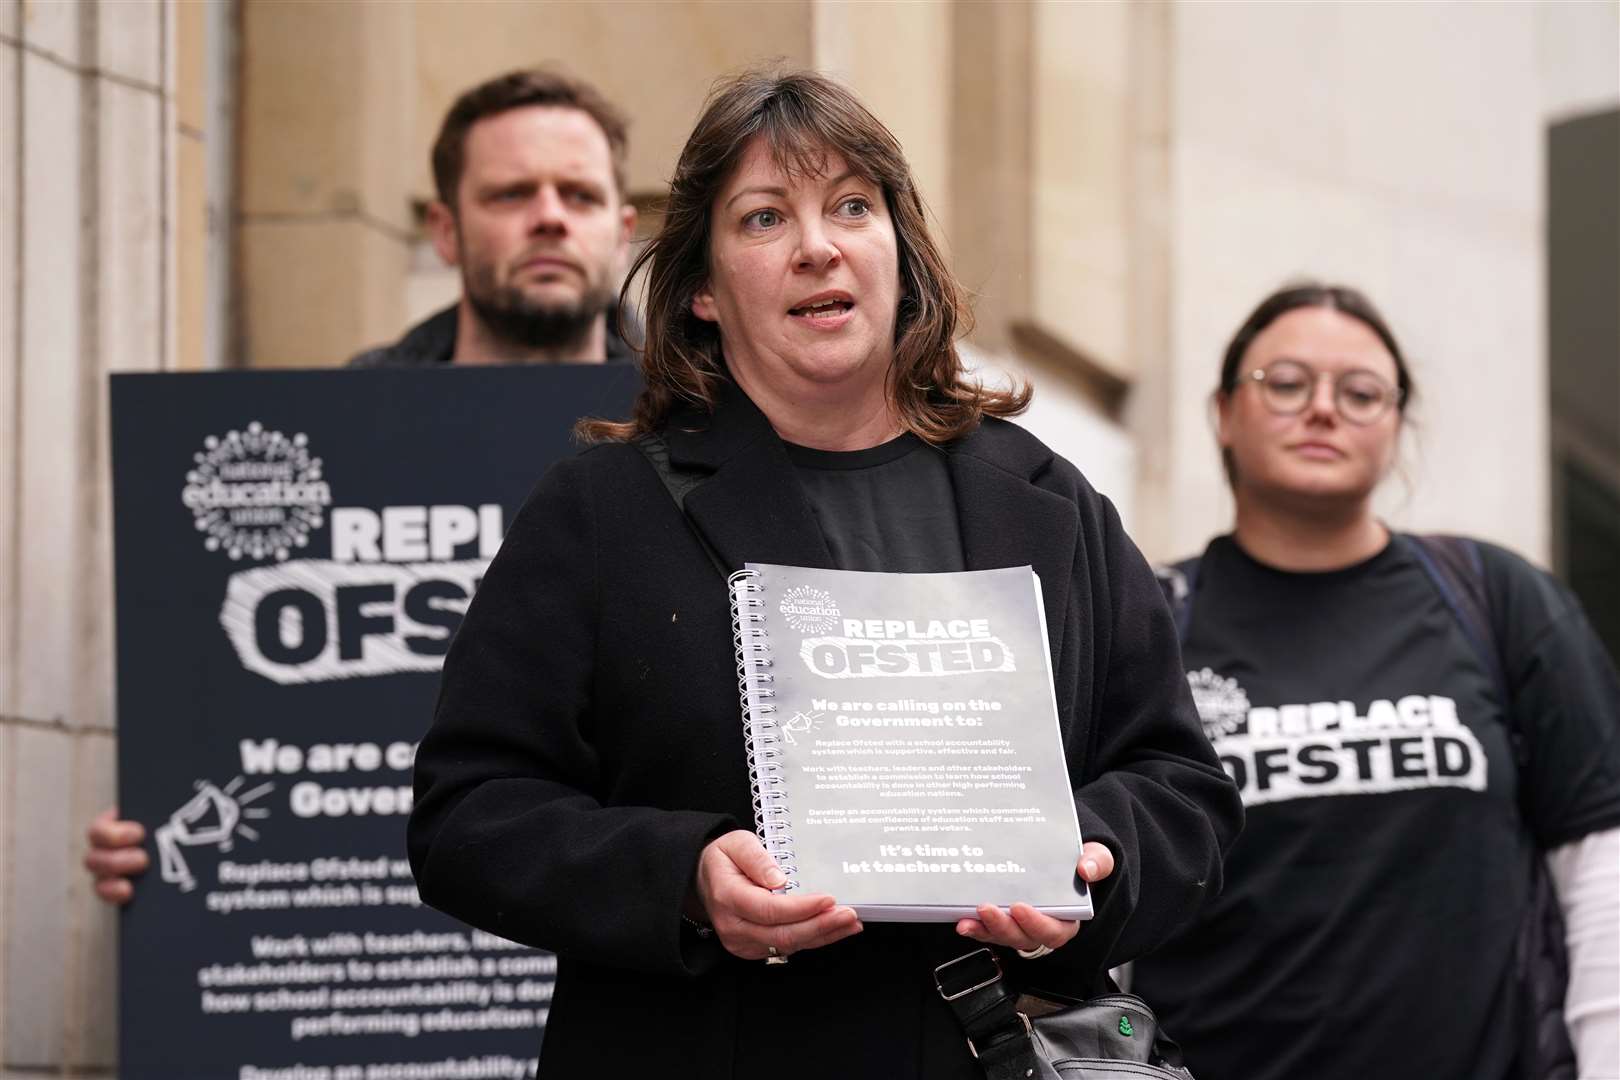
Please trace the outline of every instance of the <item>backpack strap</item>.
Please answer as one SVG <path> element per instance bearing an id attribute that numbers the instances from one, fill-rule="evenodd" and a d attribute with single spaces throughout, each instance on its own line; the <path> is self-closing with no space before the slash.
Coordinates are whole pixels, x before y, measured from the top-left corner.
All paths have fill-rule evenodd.
<path id="1" fill-rule="evenodd" d="M 1492 680 L 1501 699 L 1516 760 L 1523 767 L 1529 760 L 1529 742 L 1511 705 L 1511 696 L 1487 590 L 1483 560 L 1478 544 L 1465 537 L 1436 534 L 1403 534 L 1408 546 L 1451 611 Z"/>
<path id="2" fill-rule="evenodd" d="M 1171 609 L 1179 642 L 1185 646 L 1189 630 L 1193 597 L 1197 586 L 1202 555 L 1191 557 L 1176 563 L 1155 565 L 1154 571 Z"/>
<path id="3" fill-rule="evenodd" d="M 712 564 L 722 577 L 728 577 L 730 572 L 708 540 L 691 522 L 685 513 L 684 502 L 689 493 L 708 479 L 708 474 L 675 470 L 671 462 L 668 445 L 661 432 L 651 432 L 636 437 L 632 442 L 643 454 L 652 466 L 694 535 Z"/>
<path id="4" fill-rule="evenodd" d="M 1532 843 L 1529 903 L 1514 946 L 1515 971 L 1526 1003 L 1515 1074 L 1533 1080 L 1576 1080 L 1576 1051 L 1563 1014 L 1570 972 L 1562 905 L 1539 847 Z M 1511 699 L 1495 612 L 1490 605 L 1480 544 L 1457 536 L 1407 534 L 1408 545 L 1452 611 L 1491 674 L 1501 698 L 1512 752 L 1521 777 L 1531 768 L 1534 743 Z M 1521 817 L 1528 826 L 1530 816 L 1520 787 Z"/>

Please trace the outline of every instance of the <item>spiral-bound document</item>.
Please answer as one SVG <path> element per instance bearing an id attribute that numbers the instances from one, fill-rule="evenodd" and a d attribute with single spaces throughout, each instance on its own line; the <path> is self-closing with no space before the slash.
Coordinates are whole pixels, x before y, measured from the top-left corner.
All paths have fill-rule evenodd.
<path id="1" fill-rule="evenodd" d="M 1039 579 L 1030 567 L 937 574 L 867 573 L 751 563 L 730 579 L 740 689 L 757 832 L 795 889 L 827 893 L 872 921 L 949 921 L 972 914 L 980 904 L 1028 903 L 1061 918 L 1086 919 L 1093 913 L 1089 892 L 1076 872 L 1081 840 L 1059 729 Z"/>

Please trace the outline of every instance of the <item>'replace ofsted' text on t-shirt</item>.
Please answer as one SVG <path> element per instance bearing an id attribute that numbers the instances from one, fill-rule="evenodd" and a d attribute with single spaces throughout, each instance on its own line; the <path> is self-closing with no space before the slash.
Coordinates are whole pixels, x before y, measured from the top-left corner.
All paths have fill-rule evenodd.
<path id="1" fill-rule="evenodd" d="M 1223 536 L 1204 555 L 1183 654 L 1204 729 L 1246 803 L 1246 828 L 1227 858 L 1225 888 L 1181 939 L 1136 964 L 1134 986 L 1156 1009 L 1200 1078 L 1351 1080 L 1505 1079 L 1521 1039 L 1513 946 L 1527 902 L 1534 835 L 1548 845 L 1613 821 L 1620 792 L 1608 773 L 1568 795 L 1545 783 L 1528 790 L 1539 820 L 1525 822 L 1504 708 L 1492 678 L 1432 582 L 1400 543 L 1349 569 L 1293 574 L 1260 564 Z M 1562 616 L 1542 574 L 1503 551 L 1489 551 L 1495 571 L 1510 581 L 1516 640 L 1503 643 L 1505 654 L 1527 657 L 1556 645 Z M 1537 734 L 1535 777 L 1593 775 L 1591 727 L 1567 716 Z M 1521 704 L 1534 710 L 1551 685 L 1521 688 Z"/>

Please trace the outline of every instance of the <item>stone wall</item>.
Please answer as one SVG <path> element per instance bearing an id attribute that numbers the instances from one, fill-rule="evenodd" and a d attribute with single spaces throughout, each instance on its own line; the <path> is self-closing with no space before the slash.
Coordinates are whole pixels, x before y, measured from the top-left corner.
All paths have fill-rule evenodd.
<path id="1" fill-rule="evenodd" d="M 179 177 L 206 136 L 195 66 L 179 63 L 183 43 L 197 55 L 199 26 L 169 0 L 100 0 L 80 3 L 0 0 L 0 1077 L 98 1075 L 111 1067 L 114 1033 L 114 915 L 96 902 L 76 864 L 84 825 L 112 797 L 114 763 L 107 373 L 174 368 L 182 351 L 181 306 L 191 341 L 201 341 L 200 282 L 182 285 L 180 251 L 197 267 L 207 226 L 198 178 L 183 186 Z"/>
<path id="2" fill-rule="evenodd" d="M 1411 361 L 1419 388 L 1400 476 L 1386 484 L 1380 508 L 1399 527 L 1474 532 L 1545 563 L 1549 539 L 1543 169 L 1546 122 L 1574 104 L 1620 97 L 1616 5 L 1278 4 L 1175 4 L 1172 17 L 1169 347 L 1162 377 L 1171 389 L 1155 415 L 1138 416 L 1138 442 L 1158 462 L 1145 472 L 1141 501 L 1163 508 L 1166 520 L 1142 542 L 1161 558 L 1191 551 L 1230 522 L 1230 505 L 1215 451 L 1207 404 L 1226 339 L 1260 298 L 1292 276 L 1318 276 L 1359 285 L 1382 307 Z"/>
<path id="3" fill-rule="evenodd" d="M 634 114 L 631 187 L 656 194 L 712 77 L 770 56 L 831 69 L 862 93 L 905 143 L 961 277 L 976 293 L 975 363 L 999 363 L 1036 381 L 1040 402 L 1028 421 L 1117 499 L 1138 542 L 1157 558 L 1188 552 L 1230 518 L 1205 408 L 1222 344 L 1254 301 L 1292 274 L 1316 274 L 1361 284 L 1383 305 L 1412 357 L 1423 392 L 1412 454 L 1384 509 L 1397 524 L 1472 531 L 1545 558 L 1548 520 L 1542 165 L 1546 123 L 1620 101 L 1620 4 L 1276 3 L 871 5 L 809 0 L 755 6 L 695 2 L 552 6 L 459 4 L 145 0 L 0 0 L 0 1080 L 112 1074 L 114 1051 L 114 915 L 95 901 L 77 864 L 85 824 L 115 790 L 107 373 L 232 364 L 335 364 L 360 346 L 397 336 L 413 306 L 414 200 L 427 196 L 427 141 L 456 90 L 516 65 L 561 58 Z M 220 130 L 219 96 L 240 81 L 240 137 Z M 241 53 L 220 52 L 219 20 L 240 25 Z M 222 192 L 220 163 L 234 160 L 242 180 Z"/>

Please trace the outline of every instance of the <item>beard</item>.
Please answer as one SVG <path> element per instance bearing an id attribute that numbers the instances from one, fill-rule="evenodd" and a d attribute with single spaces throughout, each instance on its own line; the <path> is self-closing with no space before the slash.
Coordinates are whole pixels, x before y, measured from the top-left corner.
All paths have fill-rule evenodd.
<path id="1" fill-rule="evenodd" d="M 516 286 L 496 284 L 493 267 L 486 263 L 467 267 L 463 274 L 463 289 L 469 303 L 493 337 L 518 349 L 531 350 L 563 350 L 581 346 L 590 335 L 597 319 L 611 309 L 617 292 L 604 284 L 591 284 L 574 300 L 541 301 L 529 296 Z"/>

